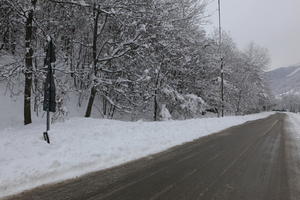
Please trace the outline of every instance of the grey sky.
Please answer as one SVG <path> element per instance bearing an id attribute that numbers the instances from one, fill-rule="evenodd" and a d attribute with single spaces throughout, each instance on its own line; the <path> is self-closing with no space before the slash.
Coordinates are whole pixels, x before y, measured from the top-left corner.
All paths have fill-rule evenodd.
<path id="1" fill-rule="evenodd" d="M 222 21 L 223 29 L 231 35 L 240 48 L 243 48 L 252 41 L 264 47 L 268 48 L 272 61 L 270 68 L 284 67 L 287 66 L 300 63 L 300 0 L 221 0 L 222 8 Z M 208 10 L 212 15 L 211 20 L 213 24 L 207 29 L 211 30 L 212 28 L 217 26 L 217 0 L 213 0 L 209 5 Z"/>

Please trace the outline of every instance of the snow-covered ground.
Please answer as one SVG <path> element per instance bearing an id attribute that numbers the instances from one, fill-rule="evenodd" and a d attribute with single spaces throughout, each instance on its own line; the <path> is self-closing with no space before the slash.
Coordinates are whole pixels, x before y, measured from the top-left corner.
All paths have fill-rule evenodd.
<path id="1" fill-rule="evenodd" d="M 50 132 L 51 144 L 49 145 L 43 141 L 42 133 L 45 129 L 45 125 L 31 125 L 24 127 L 7 128 L 0 131 L 0 196 L 5 196 L 38 186 L 44 184 L 52 183 L 82 175 L 91 172 L 111 167 L 152 154 L 165 150 L 173 146 L 178 145 L 244 122 L 266 117 L 273 113 L 262 113 L 253 115 L 233 117 L 196 119 L 183 121 L 151 122 L 125 122 L 109 120 L 77 118 L 73 118 L 63 123 L 58 123 L 53 126 Z"/>
<path id="2" fill-rule="evenodd" d="M 24 102 L 24 98 L 22 94 L 20 94 L 13 96 L 9 96 L 11 95 L 10 91 L 6 88 L 6 85 L 0 82 L 0 131 L 5 128 L 8 127 L 23 126 L 24 118 L 23 119 Z M 63 103 L 68 111 L 68 116 L 65 117 L 73 117 L 84 116 L 85 106 L 83 106 L 80 108 L 73 105 L 77 105 L 77 103 L 78 99 L 71 95 L 70 96 L 66 102 Z M 32 119 L 34 123 L 41 123 L 45 121 L 45 112 L 41 111 L 39 112 L 39 116 L 37 116 L 35 112 L 32 111 Z M 23 91 L 23 87 L 21 88 L 16 89 L 16 91 Z"/>
<path id="3" fill-rule="evenodd" d="M 0 131 L 5 127 L 9 127 L 14 125 L 15 124 L 23 124 L 23 117 L 22 113 L 23 109 L 23 103 L 22 105 L 23 98 L 21 97 L 16 98 L 12 98 L 7 94 L 9 94 L 9 90 L 7 93 L 5 88 L 0 82 Z"/>

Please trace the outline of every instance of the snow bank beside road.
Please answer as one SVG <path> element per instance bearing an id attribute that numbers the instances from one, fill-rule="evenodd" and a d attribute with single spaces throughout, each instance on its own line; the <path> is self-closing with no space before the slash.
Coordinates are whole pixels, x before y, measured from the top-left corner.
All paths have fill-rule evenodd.
<path id="1" fill-rule="evenodd" d="M 107 120 L 76 118 L 69 120 L 64 123 L 58 123 L 53 126 L 50 134 L 51 142 L 50 146 L 44 142 L 42 137 L 42 133 L 45 128 L 44 125 L 32 125 L 20 128 L 14 128 L 2 130 L 0 132 L 0 196 L 5 196 L 38 186 L 44 184 L 51 183 L 79 176 L 89 172 L 100 170 L 121 164 L 136 159 L 165 150 L 173 146 L 181 144 L 241 123 L 248 121 L 266 117 L 273 113 L 262 113 L 253 115 L 234 117 L 197 119 L 182 121 L 152 122 L 126 122 Z"/>

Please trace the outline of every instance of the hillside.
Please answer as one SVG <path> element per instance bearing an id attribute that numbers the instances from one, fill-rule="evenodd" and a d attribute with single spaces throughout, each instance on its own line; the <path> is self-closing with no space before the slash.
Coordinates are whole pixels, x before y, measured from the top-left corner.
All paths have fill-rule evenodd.
<path id="1" fill-rule="evenodd" d="M 274 95 L 276 96 L 280 96 L 286 94 L 300 94 L 300 65 L 296 66 L 294 66 L 279 68 L 265 73 L 266 79 L 270 86 Z"/>

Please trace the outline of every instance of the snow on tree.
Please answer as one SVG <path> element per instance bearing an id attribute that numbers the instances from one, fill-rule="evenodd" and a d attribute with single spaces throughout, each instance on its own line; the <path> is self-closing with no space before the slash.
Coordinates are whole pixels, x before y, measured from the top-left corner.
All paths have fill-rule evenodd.
<path id="1" fill-rule="evenodd" d="M 175 90 L 169 87 L 166 87 L 161 90 L 159 101 L 162 102 L 160 106 L 162 110 L 162 106 L 166 106 L 170 112 L 173 118 L 177 119 L 184 118 L 184 119 L 196 117 L 202 114 L 209 107 L 202 98 L 194 94 L 181 94 L 179 93 Z"/>
<path id="2" fill-rule="evenodd" d="M 24 75 L 26 75 L 26 113 L 33 111 L 36 115 L 40 115 L 43 99 L 43 82 L 45 78 L 44 59 L 45 55 L 44 51 L 47 35 L 51 36 L 56 47 L 57 55 L 57 61 L 55 67 L 55 80 L 57 88 L 57 98 L 60 102 L 57 115 L 67 115 L 66 104 L 71 104 L 75 109 L 86 110 L 80 114 L 87 117 L 96 116 L 106 118 L 129 118 L 133 120 L 143 117 L 155 120 L 161 120 L 161 110 L 168 119 L 168 110 L 173 119 L 189 118 L 197 116 L 207 109 L 218 111 L 220 106 L 220 73 L 219 50 L 217 38 L 206 34 L 204 25 L 206 21 L 206 0 L 126 0 L 122 1 L 114 0 L 97 1 L 85 0 L 70 0 L 64 1 L 58 0 L 40 1 L 2 0 L 0 6 L 0 27 L 2 31 L 0 35 L 0 60 L 9 57 L 11 61 L 0 66 L 0 84 L 6 84 L 14 96 L 24 89 Z M 243 51 L 236 47 L 232 38 L 224 32 L 222 47 L 224 54 L 225 86 L 225 98 L 226 112 L 241 114 L 260 110 L 270 103 L 270 94 L 262 76 L 263 70 L 268 62 L 267 51 L 253 44 Z M 26 31 L 32 32 L 30 39 L 25 41 Z"/>

